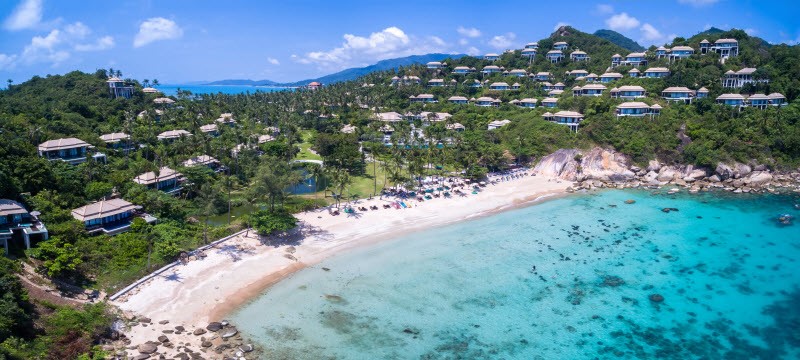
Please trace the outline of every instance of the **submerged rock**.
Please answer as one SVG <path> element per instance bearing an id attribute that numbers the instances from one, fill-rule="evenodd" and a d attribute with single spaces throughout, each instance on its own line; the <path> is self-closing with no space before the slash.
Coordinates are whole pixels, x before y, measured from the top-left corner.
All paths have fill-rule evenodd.
<path id="1" fill-rule="evenodd" d="M 625 284 L 624 280 L 618 276 L 604 276 L 602 286 L 613 287 L 617 287 Z"/>
<path id="2" fill-rule="evenodd" d="M 650 295 L 649 296 L 649 300 L 655 303 L 660 303 L 664 301 L 664 297 L 662 295 L 658 294 L 652 294 Z"/>
<path id="3" fill-rule="evenodd" d="M 629 200 L 625 200 L 625 204 L 634 204 L 636 201 L 632 199 L 627 199 Z"/>

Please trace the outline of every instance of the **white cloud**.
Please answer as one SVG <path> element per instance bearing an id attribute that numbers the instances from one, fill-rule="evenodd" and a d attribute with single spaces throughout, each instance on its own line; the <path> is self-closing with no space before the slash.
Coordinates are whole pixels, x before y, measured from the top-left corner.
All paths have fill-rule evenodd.
<path id="1" fill-rule="evenodd" d="M 508 34 L 495 36 L 489 41 L 489 45 L 495 48 L 500 49 L 506 49 L 511 48 L 517 36 L 512 32 L 506 33 Z"/>
<path id="2" fill-rule="evenodd" d="M 69 35 L 80 39 L 84 38 L 90 34 L 91 30 L 84 24 L 80 22 L 77 22 L 72 24 L 67 25 L 64 29 L 65 33 Z"/>
<path id="3" fill-rule="evenodd" d="M 19 30 L 33 28 L 40 24 L 42 17 L 42 0 L 24 0 L 18 5 L 4 23 L 4 27 L 9 30 Z"/>
<path id="4" fill-rule="evenodd" d="M 174 21 L 160 17 L 155 17 L 146 20 L 140 24 L 139 30 L 134 39 L 133 47 L 139 48 L 155 41 L 178 39 L 183 35 L 183 31 Z"/>
<path id="5" fill-rule="evenodd" d="M 457 27 L 457 32 L 461 35 L 466 37 L 473 38 L 480 37 L 482 32 L 478 29 L 473 27 L 474 28 L 466 28 L 462 26 Z"/>
<path id="6" fill-rule="evenodd" d="M 678 0 L 679 3 L 684 4 L 690 5 L 696 7 L 700 7 L 708 5 L 711 5 L 719 1 L 717 0 Z"/>
<path id="7" fill-rule="evenodd" d="M 613 6 L 606 4 L 598 4 L 596 7 L 596 12 L 601 15 L 610 14 L 614 12 L 614 10 Z"/>
<path id="8" fill-rule="evenodd" d="M 6 70 L 12 68 L 15 64 L 15 63 L 17 56 L 15 55 L 9 55 L 1 53 L 0 54 L 0 70 Z"/>
<path id="9" fill-rule="evenodd" d="M 469 44 L 469 41 L 466 39 L 463 38 L 459 39 L 459 44 L 463 46 L 465 46 Z"/>
<path id="10" fill-rule="evenodd" d="M 412 38 L 401 29 L 393 26 L 371 34 L 367 36 L 361 36 L 350 34 L 343 35 L 344 42 L 339 46 L 327 51 L 311 51 L 302 56 L 291 56 L 293 60 L 302 64 L 316 64 L 323 68 L 343 68 L 354 65 L 366 63 L 370 61 L 434 52 L 446 52 L 446 44 L 440 38 L 433 36 L 422 38 Z"/>
<path id="11" fill-rule="evenodd" d="M 570 24 L 566 22 L 558 22 L 555 26 L 553 30 L 555 31 L 559 29 L 560 27 L 565 26 L 569 26 Z"/>
<path id="12" fill-rule="evenodd" d="M 97 51 L 106 50 L 114 47 L 115 43 L 113 37 L 109 36 L 105 36 L 98 39 L 95 43 L 85 44 L 78 44 L 73 48 L 77 51 Z"/>
<path id="13" fill-rule="evenodd" d="M 266 59 L 270 64 L 275 65 L 280 65 L 280 64 L 279 60 L 270 57 Z"/>
<path id="14" fill-rule="evenodd" d="M 657 29 L 649 23 L 644 23 L 640 29 L 642 37 L 641 42 L 648 44 L 654 44 L 667 41 L 667 40 L 676 37 L 672 34 L 665 36 Z"/>
<path id="15" fill-rule="evenodd" d="M 640 25 L 640 21 L 634 17 L 629 16 L 627 13 L 623 12 L 623 13 L 613 15 L 605 21 L 606 25 L 612 30 L 619 31 L 624 31 L 634 29 Z"/>

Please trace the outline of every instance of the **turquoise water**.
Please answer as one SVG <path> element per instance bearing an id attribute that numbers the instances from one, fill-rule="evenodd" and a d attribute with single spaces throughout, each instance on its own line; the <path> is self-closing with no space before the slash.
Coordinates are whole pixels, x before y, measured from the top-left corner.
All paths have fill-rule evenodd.
<path id="1" fill-rule="evenodd" d="M 160 85 L 156 88 L 167 96 L 177 95 L 178 89 L 191 91 L 194 94 L 215 94 L 219 93 L 228 94 L 237 94 L 254 93 L 258 91 L 263 92 L 269 92 L 289 90 L 293 90 L 293 88 L 278 87 L 256 86 L 218 85 Z"/>
<path id="2" fill-rule="evenodd" d="M 790 196 L 670 195 L 636 191 L 609 191 L 567 197 L 488 217 L 410 235 L 346 253 L 294 274 L 233 314 L 232 320 L 267 351 L 265 358 L 320 359 L 796 359 L 800 353 L 800 224 L 778 226 L 775 217 L 782 212 L 800 216 L 792 205 L 799 200 Z M 660 303 L 649 299 L 657 294 L 664 298 Z M 662 208 L 678 209 L 667 213 Z"/>

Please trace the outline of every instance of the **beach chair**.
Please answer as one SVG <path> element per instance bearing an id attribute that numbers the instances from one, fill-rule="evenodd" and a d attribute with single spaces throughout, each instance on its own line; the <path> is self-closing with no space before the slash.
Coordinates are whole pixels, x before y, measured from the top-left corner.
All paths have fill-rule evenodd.
<path id="1" fill-rule="evenodd" d="M 401 201 L 400 204 L 403 208 L 407 208 L 408 207 L 405 203 Z"/>

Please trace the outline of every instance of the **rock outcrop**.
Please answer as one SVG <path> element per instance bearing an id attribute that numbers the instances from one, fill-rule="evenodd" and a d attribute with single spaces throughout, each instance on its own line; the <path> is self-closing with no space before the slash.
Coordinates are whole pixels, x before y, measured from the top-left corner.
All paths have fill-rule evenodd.
<path id="1" fill-rule="evenodd" d="M 598 147 L 586 152 L 575 149 L 561 149 L 541 159 L 534 169 L 534 173 L 544 176 L 560 178 L 566 180 L 573 181 L 594 180 L 616 182 L 628 181 L 634 178 L 635 173 L 629 169 L 629 160 L 625 155 Z"/>

